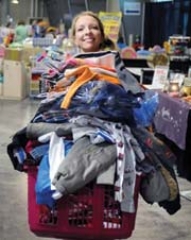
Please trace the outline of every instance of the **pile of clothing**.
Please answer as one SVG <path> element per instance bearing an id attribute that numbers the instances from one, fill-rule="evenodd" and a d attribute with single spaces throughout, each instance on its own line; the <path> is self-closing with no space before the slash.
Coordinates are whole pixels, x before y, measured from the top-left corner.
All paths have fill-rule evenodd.
<path id="1" fill-rule="evenodd" d="M 140 192 L 144 200 L 150 204 L 156 202 L 170 214 L 176 213 L 181 208 L 178 185 L 173 166 L 176 160 L 174 155 L 166 145 L 155 137 L 154 133 L 147 130 L 152 121 L 157 108 L 157 94 L 149 90 L 145 91 L 125 67 L 118 53 L 110 51 L 80 54 L 63 61 L 59 57 L 59 62 L 56 66 L 49 61 L 50 69 L 41 75 L 48 84 L 49 91 L 45 93 L 45 98 L 41 102 L 35 115 L 27 126 L 16 132 L 7 148 L 8 154 L 15 169 L 19 171 L 25 171 L 26 166 L 38 166 L 38 172 L 36 186 L 37 203 L 51 208 L 57 200 L 75 192 L 94 180 L 98 184 L 106 184 L 113 185 L 115 200 L 119 202 L 122 211 L 131 213 L 135 212 L 134 196 L 136 177 L 141 176 Z"/>

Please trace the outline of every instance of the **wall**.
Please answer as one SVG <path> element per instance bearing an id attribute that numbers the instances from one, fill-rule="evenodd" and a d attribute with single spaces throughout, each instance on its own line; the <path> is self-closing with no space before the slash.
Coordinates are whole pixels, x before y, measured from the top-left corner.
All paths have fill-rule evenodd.
<path id="1" fill-rule="evenodd" d="M 120 11 L 120 0 L 107 0 L 106 3 L 106 11 L 111 12 L 115 12 Z"/>
<path id="2" fill-rule="evenodd" d="M 11 0 L 1 0 L 0 3 L 0 24 L 3 25 L 1 24 L 5 25 L 7 22 L 7 16 L 9 16 L 13 19 L 15 25 L 20 19 L 27 21 L 30 17 L 46 17 L 47 15 L 44 6 L 44 0 L 19 0 L 19 4 L 13 4 L 12 5 Z"/>
<path id="3" fill-rule="evenodd" d="M 120 8 L 123 14 L 122 24 L 125 41 L 128 46 L 129 42 L 129 37 L 131 33 L 135 39 L 135 35 L 140 35 L 141 39 L 141 43 L 142 42 L 145 40 L 143 39 L 144 33 L 144 9 L 146 0 L 120 0 Z M 141 10 L 140 15 L 128 15 L 124 14 L 124 7 L 125 3 L 133 3 L 131 2 L 135 3 L 137 3 L 136 2 L 141 4 Z"/>
<path id="4" fill-rule="evenodd" d="M 96 12 L 98 12 L 101 10 L 105 11 L 106 7 L 106 0 L 68 0 L 67 2 L 63 0 L 45 0 L 45 5 L 46 5 L 49 18 L 52 25 L 57 26 L 62 18 L 63 19 L 65 20 L 67 18 L 72 20 L 72 17 L 78 13 L 82 11 L 88 10 Z M 54 1 L 54 5 L 53 3 Z"/>
<path id="5" fill-rule="evenodd" d="M 14 4 L 11 4 L 11 0 L 0 0 L 0 24 L 6 24 L 7 15 L 10 15 L 13 19 L 15 23 L 19 20 L 22 19 L 26 20 L 30 17 L 45 17 L 50 16 L 51 24 L 55 26 L 59 24 L 60 19 L 64 17 L 64 14 L 70 13 L 70 10 L 68 6 L 68 2 L 72 2 L 72 13 L 76 13 L 76 11 L 80 11 L 85 10 L 83 3 L 85 1 L 79 0 L 67 0 L 69 1 L 63 0 L 20 0 L 20 3 L 18 5 Z M 122 33 L 124 37 L 126 44 L 128 44 L 129 35 L 131 34 L 136 35 L 140 35 L 143 43 L 144 29 L 144 3 L 147 0 L 86 0 L 88 4 L 89 10 L 97 12 L 101 10 L 106 11 L 104 10 L 111 11 L 120 11 L 118 10 L 124 11 L 124 2 L 141 2 L 141 12 L 139 16 L 123 15 Z"/>

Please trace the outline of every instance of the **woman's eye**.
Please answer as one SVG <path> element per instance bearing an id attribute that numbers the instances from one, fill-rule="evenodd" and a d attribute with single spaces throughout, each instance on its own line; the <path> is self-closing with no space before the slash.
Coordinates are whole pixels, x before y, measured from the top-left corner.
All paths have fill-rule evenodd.
<path id="1" fill-rule="evenodd" d="M 92 26 L 92 29 L 98 30 L 100 28 L 97 26 Z"/>
<path id="2" fill-rule="evenodd" d="M 78 32 L 83 30 L 83 28 L 78 28 L 77 30 Z"/>
<path id="3" fill-rule="evenodd" d="M 99 30 L 99 27 L 97 26 L 90 26 L 86 27 L 80 27 L 75 30 L 78 32 L 85 30 L 83 29 L 95 30 Z"/>

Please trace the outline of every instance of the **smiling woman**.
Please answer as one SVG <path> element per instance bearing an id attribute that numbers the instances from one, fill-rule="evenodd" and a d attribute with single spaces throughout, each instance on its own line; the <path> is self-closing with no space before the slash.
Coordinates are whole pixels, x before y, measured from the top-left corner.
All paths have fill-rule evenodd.
<path id="1" fill-rule="evenodd" d="M 103 25 L 101 21 L 97 15 L 92 12 L 88 11 L 78 14 L 74 19 L 72 25 L 72 29 L 71 31 L 74 42 L 77 47 L 83 52 L 96 52 L 102 50 L 103 50 L 108 47 L 113 50 L 115 47 L 114 43 L 109 39 L 105 37 Z"/>

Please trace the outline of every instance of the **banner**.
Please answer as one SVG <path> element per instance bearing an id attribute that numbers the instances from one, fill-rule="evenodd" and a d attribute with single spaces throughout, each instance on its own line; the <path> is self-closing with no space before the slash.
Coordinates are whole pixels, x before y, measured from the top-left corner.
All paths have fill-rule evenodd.
<path id="1" fill-rule="evenodd" d="M 103 11 L 99 12 L 99 17 L 102 22 L 104 26 L 104 31 L 106 36 L 108 37 L 115 43 L 117 42 L 121 25 L 122 12 L 101 12 Z"/>

